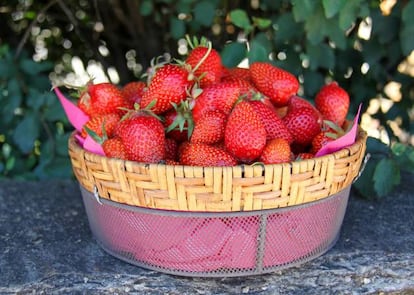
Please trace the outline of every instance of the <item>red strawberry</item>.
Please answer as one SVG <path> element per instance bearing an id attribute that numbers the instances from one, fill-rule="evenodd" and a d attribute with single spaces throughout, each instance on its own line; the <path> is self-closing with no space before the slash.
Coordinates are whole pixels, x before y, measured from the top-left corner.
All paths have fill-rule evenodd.
<path id="1" fill-rule="evenodd" d="M 192 71 L 195 76 L 199 78 L 199 86 L 202 88 L 206 86 L 214 84 L 219 82 L 221 78 L 222 72 L 222 63 L 221 58 L 219 54 L 215 49 L 211 48 L 211 42 L 210 44 L 206 41 L 191 50 L 185 62 L 187 64 L 191 66 Z"/>
<path id="2" fill-rule="evenodd" d="M 165 162 L 166 165 L 170 165 L 174 166 L 179 165 L 181 164 L 177 161 L 169 159 L 166 159 Z"/>
<path id="3" fill-rule="evenodd" d="M 235 68 L 227 68 L 223 75 L 222 79 L 224 79 L 225 80 L 234 78 L 239 79 L 245 80 L 249 82 L 251 82 L 250 72 L 249 69 L 237 67 L 233 67 Z"/>
<path id="4" fill-rule="evenodd" d="M 228 77 L 223 79 L 222 78 L 222 82 L 226 82 L 230 83 L 230 82 L 236 85 L 240 88 L 240 96 L 242 96 L 248 98 L 252 98 L 258 91 L 252 83 L 244 79 L 239 78 L 235 77 Z"/>
<path id="5" fill-rule="evenodd" d="M 165 158 L 169 160 L 174 160 L 175 162 L 178 158 L 178 145 L 176 141 L 174 139 L 170 138 L 166 138 L 165 142 L 166 146 L 165 145 L 166 154 Z"/>
<path id="6" fill-rule="evenodd" d="M 113 158 L 117 158 L 126 160 L 127 158 L 125 147 L 123 143 L 120 138 L 116 137 L 111 138 L 107 139 L 102 143 L 102 148 L 105 154 L 105 156 Z"/>
<path id="7" fill-rule="evenodd" d="M 250 163 L 259 157 L 266 143 L 266 137 L 267 135 L 266 130 L 259 116 L 254 109 L 250 102 L 246 101 L 242 101 L 235 106 L 230 114 L 226 125 L 224 138 L 226 150 L 227 150 L 240 161 Z"/>
<path id="8" fill-rule="evenodd" d="M 298 108 L 307 108 L 313 111 L 318 118 L 319 118 L 318 121 L 321 122 L 323 121 L 322 115 L 316 107 L 309 101 L 303 98 L 296 95 L 294 95 L 289 98 L 287 112 L 291 111 Z"/>
<path id="9" fill-rule="evenodd" d="M 265 62 L 255 62 L 250 65 L 250 70 L 251 78 L 253 82 L 257 89 L 265 95 L 269 97 L 276 106 L 283 106 L 287 104 L 289 97 L 297 93 L 299 87 L 299 83 L 296 77 L 289 72 Z"/>
<path id="10" fill-rule="evenodd" d="M 195 123 L 204 113 L 208 111 L 218 110 L 228 115 L 231 111 L 240 94 L 240 89 L 237 83 L 229 82 L 222 82 L 204 88 L 202 93 L 196 98 L 192 112 Z"/>
<path id="11" fill-rule="evenodd" d="M 159 120 L 152 116 L 141 113 L 137 113 L 121 121 L 117 130 L 117 134 L 123 142 L 129 160 L 148 163 L 158 163 L 165 158 L 165 138 L 164 127 Z"/>
<path id="12" fill-rule="evenodd" d="M 155 100 L 155 105 L 150 109 L 156 114 L 160 114 L 173 108 L 173 103 L 178 104 L 187 97 L 187 92 L 192 86 L 194 82 L 189 80 L 189 72 L 185 69 L 177 65 L 167 64 L 157 70 L 149 85 L 148 90 L 144 92 L 141 102 L 141 108 L 145 108 Z"/>
<path id="13" fill-rule="evenodd" d="M 280 138 L 276 138 L 267 142 L 266 146 L 264 148 L 259 160 L 265 164 L 273 164 L 290 162 L 292 159 L 292 153 L 290 147 L 289 142 L 284 139 Z"/>
<path id="14" fill-rule="evenodd" d="M 82 128 L 81 136 L 85 138 L 88 134 L 89 130 L 93 132 L 99 137 L 103 137 L 105 134 L 107 138 L 111 138 L 114 134 L 116 128 L 121 118 L 121 116 L 117 113 L 111 113 L 109 114 L 97 115 L 90 118 Z"/>
<path id="15" fill-rule="evenodd" d="M 330 133 L 325 131 L 321 131 L 323 132 L 318 133 L 313 139 L 311 143 L 311 147 L 310 152 L 314 154 L 315 154 L 324 146 L 335 139 L 334 136 L 330 136 Z"/>
<path id="16" fill-rule="evenodd" d="M 286 140 L 289 144 L 293 142 L 293 138 L 285 124 L 279 117 L 273 108 L 266 104 L 261 101 L 251 101 L 251 104 L 259 116 L 266 130 L 267 136 L 267 140 L 278 138 L 282 138 Z"/>
<path id="17" fill-rule="evenodd" d="M 320 119 L 315 113 L 312 109 L 305 107 L 296 108 L 288 112 L 283 119 L 283 121 L 292 135 L 295 143 L 300 145 L 305 146 L 311 143 L 312 139 L 321 131 L 321 124 Z"/>
<path id="18" fill-rule="evenodd" d="M 121 90 L 125 98 L 133 104 L 136 103 L 140 104 L 143 94 L 146 88 L 146 84 L 144 82 L 140 81 L 134 81 L 126 84 Z"/>
<path id="19" fill-rule="evenodd" d="M 191 136 L 190 143 L 196 143 L 215 144 L 223 140 L 224 136 L 224 131 L 226 123 L 227 115 L 221 112 L 222 111 L 209 111 L 203 114 L 198 120 L 195 124 L 194 129 Z"/>
<path id="20" fill-rule="evenodd" d="M 317 109 L 321 112 L 324 118 L 335 123 L 340 126 L 344 123 L 348 112 L 350 103 L 350 99 L 348 93 L 335 82 L 330 83 L 330 84 L 323 86 L 317 94 L 315 98 L 315 105 Z"/>
<path id="21" fill-rule="evenodd" d="M 309 101 L 303 98 L 296 95 L 294 95 L 290 97 L 288 101 L 288 110 L 291 110 L 295 108 L 299 108 L 304 107 L 313 109 L 316 112 L 318 112 L 314 105 Z"/>
<path id="22" fill-rule="evenodd" d="M 86 90 L 82 92 L 80 97 L 78 103 L 79 108 L 90 117 L 93 117 L 98 115 L 118 112 L 119 113 L 126 113 L 120 109 L 125 108 L 131 108 L 131 104 L 125 98 L 122 93 L 114 84 L 108 83 L 101 83 L 99 84 L 88 84 Z"/>
<path id="23" fill-rule="evenodd" d="M 296 161 L 310 159 L 314 158 L 314 154 L 307 152 L 303 152 L 298 154 L 297 155 L 295 159 Z"/>
<path id="24" fill-rule="evenodd" d="M 180 158 L 180 162 L 182 165 L 199 166 L 207 167 L 226 166 L 233 166 L 237 165 L 236 159 L 224 150 L 217 147 L 201 143 L 190 143 L 185 145 L 181 151 Z"/>
<path id="25" fill-rule="evenodd" d="M 346 133 L 346 131 L 334 123 L 330 121 L 326 120 L 323 121 L 322 131 L 318 134 L 316 135 L 312 141 L 311 148 L 310 152 L 315 154 L 323 147 L 330 142 L 342 136 Z"/>
<path id="26" fill-rule="evenodd" d="M 194 123 L 189 103 L 189 100 L 185 100 L 178 105 L 174 105 L 173 109 L 166 112 L 164 116 L 164 125 L 166 129 L 166 135 L 170 138 L 172 138 L 178 142 L 181 142 L 187 140 L 191 134 L 194 127 Z"/>

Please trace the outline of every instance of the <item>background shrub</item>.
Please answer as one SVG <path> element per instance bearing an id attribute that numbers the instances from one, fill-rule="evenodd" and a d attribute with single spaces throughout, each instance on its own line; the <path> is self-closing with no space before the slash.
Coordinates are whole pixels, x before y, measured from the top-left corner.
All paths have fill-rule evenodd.
<path id="1" fill-rule="evenodd" d="M 295 0 L 289 1 L 277 0 L 225 1 L 165 0 L 117 1 L 53 0 L 48 2 L 20 1 L 13 4 L 2 4 L 0 13 L 0 35 L 0 79 L 2 110 L 0 121 L 0 172 L 3 177 L 20 178 L 70 177 L 71 171 L 67 155 L 67 137 L 71 130 L 55 97 L 50 91 L 51 82 L 80 81 L 72 66 L 74 57 L 86 67 L 94 62 L 102 67 L 103 71 L 112 82 L 121 84 L 138 79 L 148 66 L 152 58 L 167 53 L 180 59 L 186 52 L 185 35 L 206 36 L 221 53 L 225 66 L 236 66 L 243 61 L 269 61 L 295 74 L 301 82 L 301 95 L 311 100 L 319 88 L 328 81 L 335 80 L 350 93 L 352 101 L 350 115 L 354 115 L 359 104 L 363 104 L 363 123 L 368 120 L 374 128 L 370 129 L 368 147 L 372 157 L 356 187 L 362 193 L 369 197 L 386 195 L 400 180 L 400 169 L 413 171 L 414 161 L 413 141 L 414 69 L 414 1 L 379 1 L 347 0 L 329 1 Z"/>

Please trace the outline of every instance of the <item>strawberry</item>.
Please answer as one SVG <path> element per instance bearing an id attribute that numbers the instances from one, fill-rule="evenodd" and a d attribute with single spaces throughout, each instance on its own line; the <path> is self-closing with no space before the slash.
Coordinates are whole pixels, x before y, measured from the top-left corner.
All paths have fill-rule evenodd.
<path id="1" fill-rule="evenodd" d="M 219 142 L 224 139 L 224 131 L 227 117 L 228 116 L 220 111 L 216 110 L 214 111 L 208 111 L 201 116 L 196 123 L 193 130 L 190 141 L 192 143 L 197 143 L 214 144 Z"/>
<path id="2" fill-rule="evenodd" d="M 240 94 L 240 89 L 237 83 L 229 82 L 221 82 L 204 88 L 202 93 L 199 95 L 195 101 L 192 111 L 193 118 L 195 122 L 206 112 L 216 110 L 223 112 L 225 114 L 229 114 L 231 111 Z"/>
<path id="3" fill-rule="evenodd" d="M 102 143 L 102 148 L 104 152 L 106 157 L 117 158 L 126 160 L 127 156 L 124 144 L 123 143 L 120 138 L 116 137 L 111 138 L 107 139 Z"/>
<path id="4" fill-rule="evenodd" d="M 289 111 L 295 108 L 305 107 L 308 108 L 315 110 L 315 112 L 319 112 L 318 111 L 313 104 L 309 101 L 303 98 L 296 95 L 294 95 L 290 97 L 288 101 L 288 109 Z"/>
<path id="5" fill-rule="evenodd" d="M 322 115 L 316 107 L 309 101 L 304 98 L 300 97 L 296 95 L 294 95 L 290 97 L 288 102 L 287 109 L 288 112 L 298 108 L 307 108 L 313 111 L 316 117 L 317 116 L 318 117 L 318 121 L 321 122 L 323 121 Z"/>
<path id="6" fill-rule="evenodd" d="M 244 79 L 243 79 L 236 77 L 230 77 L 232 76 L 225 78 L 222 79 L 222 82 L 230 82 L 236 85 L 240 88 L 240 96 L 241 96 L 248 98 L 252 98 L 256 92 L 257 94 L 258 92 L 258 91 L 252 83 Z"/>
<path id="7" fill-rule="evenodd" d="M 324 120 L 323 123 L 322 127 L 322 131 L 314 137 L 311 144 L 311 148 L 310 152 L 315 154 L 323 147 L 330 142 L 342 136 L 347 132 L 343 129 L 334 123 L 328 120 Z M 348 126 L 349 128 L 352 126 Z"/>
<path id="8" fill-rule="evenodd" d="M 151 110 L 156 114 L 160 114 L 173 108 L 173 103 L 178 104 L 187 97 L 187 92 L 192 86 L 194 82 L 189 79 L 189 72 L 184 68 L 178 65 L 166 64 L 157 70 L 149 85 L 148 89 L 143 94 L 141 102 L 141 108 L 145 108 L 155 100 L 155 104 Z"/>
<path id="9" fill-rule="evenodd" d="M 181 151 L 180 158 L 180 162 L 182 165 L 199 166 L 207 167 L 226 166 L 233 166 L 237 165 L 237 160 L 226 151 L 217 147 L 201 143 L 190 143 L 185 145 Z"/>
<path id="10" fill-rule="evenodd" d="M 172 138 L 178 142 L 186 141 L 190 136 L 194 127 L 194 123 L 189 103 L 189 100 L 185 100 L 178 105 L 174 104 L 172 109 L 168 111 L 164 114 L 164 125 L 166 129 L 166 133 L 167 137 Z"/>
<path id="11" fill-rule="evenodd" d="M 116 112 L 122 114 L 126 112 L 121 109 L 127 109 L 131 108 L 132 104 L 127 101 L 120 90 L 113 84 L 109 83 L 100 83 L 98 84 L 88 84 L 85 91 L 81 93 L 78 103 L 79 108 L 90 117 L 93 117 L 99 115 L 112 113 Z"/>
<path id="12" fill-rule="evenodd" d="M 193 43 L 188 40 L 190 47 L 193 47 L 185 61 L 186 64 L 190 66 L 195 77 L 197 76 L 199 85 L 202 88 L 219 82 L 221 78 L 222 72 L 222 63 L 221 58 L 219 54 L 215 49 L 211 48 L 211 43 L 204 39 L 202 39 L 200 44 L 194 47 Z"/>
<path id="13" fill-rule="evenodd" d="M 330 83 L 330 84 L 323 86 L 317 94 L 315 98 L 315 104 L 316 108 L 320 111 L 324 118 L 324 119 L 329 120 L 335 123 L 339 126 L 342 126 L 345 121 L 349 108 L 350 103 L 350 99 L 348 93 L 335 82 Z"/>
<path id="14" fill-rule="evenodd" d="M 225 130 L 224 139 L 226 149 L 235 157 L 240 161 L 248 163 L 253 161 L 259 157 L 266 143 L 266 139 L 267 135 L 265 127 L 261 121 L 260 117 L 254 109 L 250 102 L 246 101 L 240 101 L 233 109 L 228 118 Z"/>
<path id="15" fill-rule="evenodd" d="M 313 139 L 311 143 L 311 146 L 310 153 L 316 154 L 320 149 L 328 143 L 334 140 L 335 139 L 334 136 L 330 136 L 330 133 L 326 131 L 322 131 L 316 135 Z"/>
<path id="16" fill-rule="evenodd" d="M 176 141 L 174 139 L 170 138 L 166 138 L 165 141 L 165 148 L 166 154 L 165 158 L 169 160 L 174 160 L 175 162 L 178 158 L 178 145 Z"/>
<path id="17" fill-rule="evenodd" d="M 290 147 L 289 142 L 284 139 L 280 138 L 275 138 L 267 142 L 259 159 L 259 160 L 265 164 L 273 164 L 289 162 L 292 160 L 292 153 Z"/>
<path id="18" fill-rule="evenodd" d="M 182 165 L 177 161 L 169 159 L 166 159 L 165 162 L 166 165 L 171 165 L 173 166 Z"/>
<path id="19" fill-rule="evenodd" d="M 121 90 L 125 98 L 133 104 L 136 103 L 140 104 L 143 94 L 146 89 L 146 85 L 144 82 L 140 81 L 132 81 L 134 82 L 130 82 L 123 86 Z"/>
<path id="20" fill-rule="evenodd" d="M 303 153 L 298 153 L 296 156 L 295 160 L 298 161 L 303 160 L 310 159 L 314 158 L 314 154 L 309 152 L 301 152 Z"/>
<path id="21" fill-rule="evenodd" d="M 129 160 L 148 163 L 158 163 L 165 159 L 165 136 L 163 124 L 156 118 L 141 112 L 132 115 L 121 121 L 117 130 L 117 134 L 121 140 L 125 147 L 126 153 Z"/>
<path id="22" fill-rule="evenodd" d="M 223 77 L 221 78 L 225 80 L 234 78 L 239 79 L 245 80 L 249 82 L 251 82 L 250 71 L 249 69 L 237 67 L 232 67 L 234 68 L 226 68 L 224 72 L 223 73 Z"/>
<path id="23" fill-rule="evenodd" d="M 267 140 L 278 138 L 282 138 L 286 140 L 289 144 L 293 142 L 293 138 L 285 124 L 279 117 L 275 110 L 270 106 L 261 101 L 255 100 L 250 103 L 258 115 L 266 130 L 267 136 Z"/>
<path id="24" fill-rule="evenodd" d="M 295 108 L 287 113 L 283 120 L 289 131 L 292 135 L 296 144 L 304 146 L 309 145 L 314 137 L 321 131 L 321 122 L 319 117 L 312 109 L 305 107 L 298 107 L 300 108 Z"/>
<path id="25" fill-rule="evenodd" d="M 93 132 L 99 137 L 103 137 L 105 134 L 107 138 L 111 138 L 114 134 L 116 128 L 121 118 L 120 114 L 116 113 L 111 113 L 109 114 L 97 115 L 89 119 L 82 128 L 81 135 L 85 139 L 88 134 L 88 129 Z"/>
<path id="26" fill-rule="evenodd" d="M 299 83 L 296 77 L 289 72 L 265 62 L 255 62 L 250 65 L 250 70 L 251 78 L 253 82 L 257 89 L 265 95 L 268 96 L 275 105 L 276 106 L 284 106 L 287 104 L 289 97 L 297 93 L 299 87 Z"/>

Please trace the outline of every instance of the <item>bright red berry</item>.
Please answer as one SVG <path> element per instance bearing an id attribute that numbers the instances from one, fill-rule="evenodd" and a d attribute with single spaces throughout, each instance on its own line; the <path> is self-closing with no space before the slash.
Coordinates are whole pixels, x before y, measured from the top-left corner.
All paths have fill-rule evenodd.
<path id="1" fill-rule="evenodd" d="M 101 83 L 99 84 L 88 84 L 86 90 L 81 93 L 78 103 L 79 108 L 90 117 L 93 117 L 99 115 L 113 113 L 117 112 L 121 114 L 126 112 L 121 109 L 127 109 L 131 108 L 131 104 L 125 98 L 122 93 L 114 84 L 108 83 Z"/>
<path id="2" fill-rule="evenodd" d="M 190 140 L 190 142 L 195 143 L 216 144 L 224 139 L 224 132 L 226 123 L 227 115 L 220 111 L 216 110 L 217 111 L 209 111 L 203 114 L 198 120 L 195 124 Z"/>
<path id="3" fill-rule="evenodd" d="M 297 93 L 299 87 L 299 83 L 297 79 L 294 75 L 289 72 L 265 62 L 255 62 L 250 65 L 250 70 L 251 78 L 253 82 L 257 89 L 265 95 L 269 97 L 276 106 L 283 106 L 287 104 L 289 97 Z"/>
<path id="4" fill-rule="evenodd" d="M 202 88 L 206 86 L 214 84 L 219 82 L 221 78 L 222 72 L 222 63 L 221 58 L 219 54 L 215 49 L 200 45 L 195 48 L 191 50 L 185 62 L 186 64 L 190 65 L 193 71 L 194 76 L 199 77 L 199 86 Z"/>
<path id="5" fill-rule="evenodd" d="M 288 112 L 284 118 L 283 117 L 283 121 L 292 135 L 295 143 L 301 145 L 305 146 L 310 144 L 312 140 L 321 130 L 321 124 L 320 119 L 315 113 L 312 109 L 304 107 L 301 108 L 296 108 Z"/>
<path id="6" fill-rule="evenodd" d="M 111 113 L 109 114 L 97 115 L 89 119 L 85 124 L 82 129 L 81 136 L 85 139 L 89 132 L 90 131 L 94 132 L 98 137 L 103 137 L 105 133 L 107 138 L 111 138 L 114 134 L 117 126 L 121 118 L 121 115 L 117 113 Z"/>
<path id="7" fill-rule="evenodd" d="M 267 137 L 267 141 L 276 138 L 282 138 L 286 140 L 289 144 L 293 142 L 293 137 L 290 133 L 284 122 L 280 119 L 278 115 L 273 108 L 266 104 L 261 101 L 251 101 L 251 104 L 259 116 L 261 121 L 266 129 Z"/>
<path id="8" fill-rule="evenodd" d="M 267 142 L 264 148 L 259 160 L 265 164 L 273 164 L 290 162 L 292 159 L 292 154 L 289 142 L 284 139 L 280 138 L 276 138 Z"/>
<path id="9" fill-rule="evenodd" d="M 346 119 L 348 112 L 350 103 L 350 99 L 348 93 L 335 82 L 330 83 L 330 84 L 323 86 L 317 94 L 315 98 L 315 104 L 316 108 L 320 111 L 324 118 L 335 123 L 340 126 L 342 126 Z"/>
<path id="10" fill-rule="evenodd" d="M 147 163 L 158 163 L 165 159 L 165 138 L 164 127 L 159 120 L 152 116 L 139 113 L 141 114 L 135 114 L 130 117 L 125 119 L 120 123 L 116 133 L 122 141 L 125 147 L 128 158 L 130 160 Z"/>
<path id="11" fill-rule="evenodd" d="M 196 98 L 192 112 L 193 118 L 195 122 L 207 111 L 213 111 L 217 110 L 222 112 L 225 114 L 229 114 L 231 111 L 235 103 L 238 99 L 240 94 L 240 89 L 237 83 L 229 82 L 222 82 L 204 88 L 202 93 Z"/>
<path id="12" fill-rule="evenodd" d="M 217 147 L 201 143 L 189 143 L 182 148 L 180 156 L 180 163 L 183 165 L 210 167 L 223 166 L 233 166 L 237 165 L 237 160 L 226 151 Z"/>
<path id="13" fill-rule="evenodd" d="M 154 101 L 155 105 L 150 109 L 156 114 L 161 114 L 173 108 L 173 103 L 178 104 L 187 97 L 187 91 L 191 88 L 194 83 L 193 81 L 189 80 L 189 72 L 184 68 L 180 66 L 171 64 L 167 64 L 157 70 L 149 85 L 148 90 L 144 92 L 141 102 L 141 108 L 145 108 Z"/>
<path id="14" fill-rule="evenodd" d="M 132 81 L 134 82 L 130 82 L 123 86 L 121 90 L 125 98 L 133 104 L 136 103 L 140 104 L 143 95 L 146 89 L 146 85 L 144 82 L 140 81 Z"/>
<path id="15" fill-rule="evenodd" d="M 259 116 L 252 106 L 249 101 L 242 101 L 235 106 L 228 118 L 225 130 L 224 140 L 226 149 L 239 160 L 243 162 L 250 163 L 259 157 L 266 143 L 266 139 L 267 135 L 266 130 Z"/>
<path id="16" fill-rule="evenodd" d="M 123 143 L 120 138 L 116 137 L 112 137 L 114 138 L 109 138 L 105 140 L 102 144 L 102 148 L 104 152 L 106 157 L 117 158 L 127 160 L 127 156 L 124 144 Z"/>

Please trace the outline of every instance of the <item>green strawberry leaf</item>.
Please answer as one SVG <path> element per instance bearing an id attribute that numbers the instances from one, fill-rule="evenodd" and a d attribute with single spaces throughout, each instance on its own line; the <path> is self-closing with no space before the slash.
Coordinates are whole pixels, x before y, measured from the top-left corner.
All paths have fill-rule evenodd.
<path id="1" fill-rule="evenodd" d="M 24 154 L 28 154 L 33 149 L 35 140 L 39 137 L 40 131 L 40 121 L 36 113 L 30 112 L 25 114 L 25 115 L 16 128 L 13 135 L 13 140 L 14 142 Z"/>
<path id="2" fill-rule="evenodd" d="M 378 139 L 373 137 L 368 137 L 367 140 L 367 151 L 374 157 L 377 155 L 387 156 L 389 154 L 390 150 L 388 146 Z"/>
<path id="3" fill-rule="evenodd" d="M 154 9 L 153 4 L 154 3 L 150 0 L 143 0 L 140 6 L 140 14 L 143 16 L 147 16 L 151 15 Z"/>
<path id="4" fill-rule="evenodd" d="M 236 26 L 242 29 L 247 33 L 249 33 L 253 28 L 253 27 L 247 14 L 246 11 L 245 11 L 241 9 L 234 9 L 236 10 L 232 10 L 230 13 L 231 22 Z"/>
<path id="5" fill-rule="evenodd" d="M 388 194 L 392 191 L 394 187 L 400 183 L 400 169 L 397 164 L 393 159 L 389 158 L 382 158 L 378 163 L 375 168 L 373 176 L 374 182 L 374 188 L 378 196 L 382 197 Z"/>
<path id="6" fill-rule="evenodd" d="M 227 67 L 235 67 L 246 57 L 247 53 L 247 48 L 245 44 L 243 43 L 236 42 L 232 42 L 232 43 L 227 44 L 221 52 L 221 56 L 223 65 Z"/>
<path id="7" fill-rule="evenodd" d="M 377 197 L 377 194 L 374 188 L 373 177 L 376 166 L 378 162 L 378 161 L 372 158 L 371 158 L 366 164 L 362 173 L 355 183 L 353 185 L 361 196 L 367 199 L 373 199 Z"/>
<path id="8" fill-rule="evenodd" d="M 179 19 L 175 17 L 171 17 L 170 20 L 170 32 L 172 37 L 177 40 L 177 39 L 182 38 L 185 34 L 185 25 L 184 21 Z"/>
<path id="9" fill-rule="evenodd" d="M 309 16 L 313 14 L 316 8 L 317 2 L 312 0 L 295 0 L 291 2 L 293 3 L 292 9 L 293 15 L 297 23 L 298 22 L 299 22 L 307 20 Z"/>
<path id="10" fill-rule="evenodd" d="M 273 22 L 269 19 L 257 17 L 252 17 L 253 22 L 255 26 L 262 30 L 269 28 Z"/>
<path id="11" fill-rule="evenodd" d="M 194 16 L 195 20 L 200 23 L 204 26 L 210 26 L 212 23 L 214 19 L 215 15 L 215 8 L 213 4 L 209 1 L 200 1 L 202 2 L 197 2 L 196 6 L 194 8 Z"/>
<path id="12" fill-rule="evenodd" d="M 322 0 L 322 3 L 324 10 L 326 18 L 330 18 L 336 15 L 342 8 L 345 5 L 346 1 L 347 0 Z"/>

